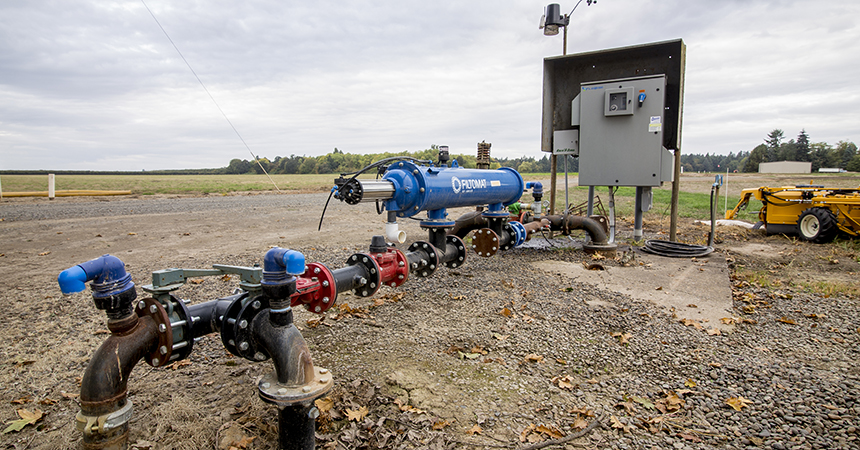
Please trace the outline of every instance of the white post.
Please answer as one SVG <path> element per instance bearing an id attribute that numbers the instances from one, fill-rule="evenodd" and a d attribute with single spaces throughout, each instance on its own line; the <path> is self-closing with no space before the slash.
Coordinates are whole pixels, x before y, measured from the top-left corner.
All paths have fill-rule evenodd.
<path id="1" fill-rule="evenodd" d="M 53 200 L 55 196 L 55 174 L 50 173 L 49 175 L 48 173 L 48 196 L 50 200 Z"/>
<path id="2" fill-rule="evenodd" d="M 728 182 L 729 170 L 727 166 L 726 172 L 726 176 L 724 181 L 725 191 L 725 198 L 724 215 L 725 217 L 725 212 L 727 212 L 727 208 L 728 202 L 727 204 L 728 198 Z"/>
<path id="3" fill-rule="evenodd" d="M 2 183 L 0 183 L 0 200 L 2 200 Z"/>

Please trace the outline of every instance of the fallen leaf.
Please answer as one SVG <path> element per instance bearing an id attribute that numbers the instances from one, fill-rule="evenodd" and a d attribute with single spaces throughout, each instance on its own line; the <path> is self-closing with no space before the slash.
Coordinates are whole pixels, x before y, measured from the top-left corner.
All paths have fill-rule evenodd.
<path id="1" fill-rule="evenodd" d="M 692 388 L 696 387 L 698 385 L 692 379 L 688 379 L 684 384 L 685 387 Z"/>
<path id="2" fill-rule="evenodd" d="M 504 307 L 502 311 L 499 313 L 502 315 L 509 318 L 513 315 L 512 314 L 511 310 L 506 307 Z"/>
<path id="3" fill-rule="evenodd" d="M 497 339 L 498 340 L 505 340 L 511 335 L 502 335 L 498 333 L 493 333 L 493 338 Z"/>
<path id="4" fill-rule="evenodd" d="M 572 390 L 573 386 L 573 379 L 568 375 L 563 376 L 558 376 L 553 378 L 552 381 L 555 384 L 561 389 Z"/>
<path id="5" fill-rule="evenodd" d="M 432 428 L 434 430 L 441 430 L 445 428 L 451 424 L 446 420 L 441 419 L 433 423 Z"/>
<path id="6" fill-rule="evenodd" d="M 220 280 L 225 281 L 230 281 L 232 278 L 230 274 L 226 274 L 220 278 L 222 279 Z"/>
<path id="7" fill-rule="evenodd" d="M 630 399 L 648 409 L 655 409 L 655 405 L 649 399 L 641 397 L 635 396 L 631 396 Z"/>
<path id="8" fill-rule="evenodd" d="M 544 359 L 544 357 L 536 354 L 530 354 L 526 355 L 525 360 L 528 361 L 535 363 L 542 363 Z"/>
<path id="9" fill-rule="evenodd" d="M 552 426 L 538 425 L 535 431 L 540 433 L 545 434 L 553 439 L 558 439 L 564 437 L 564 435 L 561 431 L 556 428 Z"/>
<path id="10" fill-rule="evenodd" d="M 57 403 L 57 401 L 49 398 L 46 398 L 39 401 L 39 404 L 42 405 L 48 406 L 53 405 Z"/>
<path id="11" fill-rule="evenodd" d="M 776 321 L 784 323 L 788 324 L 795 325 L 796 325 L 796 322 L 792 319 L 786 317 L 782 317 Z"/>
<path id="12" fill-rule="evenodd" d="M 193 279 L 188 279 L 188 282 L 192 284 L 197 285 L 204 283 L 205 280 L 201 278 L 197 278 Z"/>
<path id="13" fill-rule="evenodd" d="M 703 327 L 699 322 L 692 319 L 685 318 L 680 321 L 680 322 L 686 326 L 692 326 L 698 330 L 702 330 L 704 328 Z"/>
<path id="14" fill-rule="evenodd" d="M 707 334 L 712 336 L 715 335 L 721 335 L 721 330 L 718 328 L 711 328 L 706 330 Z"/>
<path id="15" fill-rule="evenodd" d="M 51 253 L 50 251 L 46 251 L 46 252 L 39 253 L 38 256 L 46 256 L 50 254 Z"/>
<path id="16" fill-rule="evenodd" d="M 346 409 L 348 421 L 354 421 L 358 422 L 362 421 L 369 412 L 368 408 L 365 406 L 363 406 L 357 410 Z"/>
<path id="17" fill-rule="evenodd" d="M 572 425 L 573 428 L 580 429 L 584 429 L 588 426 L 588 422 L 583 418 L 579 416 L 574 420 L 574 422 Z"/>
<path id="18" fill-rule="evenodd" d="M 633 335 L 629 333 L 615 332 L 611 332 L 610 335 L 619 339 L 619 344 L 629 344 L 629 340 L 632 336 Z"/>
<path id="19" fill-rule="evenodd" d="M 138 234 L 135 232 L 129 232 L 128 235 L 130 236 L 134 236 Z"/>
<path id="20" fill-rule="evenodd" d="M 12 404 L 17 404 L 19 405 L 31 402 L 32 400 L 30 396 L 25 396 L 18 399 L 14 400 L 11 401 Z"/>
<path id="21" fill-rule="evenodd" d="M 621 422 L 616 416 L 612 415 L 610 418 L 610 423 L 612 428 L 620 429 L 624 432 L 630 432 L 632 428 L 630 425 L 626 425 Z"/>
<path id="22" fill-rule="evenodd" d="M 34 424 L 43 417 L 43 413 L 38 409 L 31 412 L 27 409 L 18 409 L 17 412 L 20 418 L 16 420 L 9 422 L 9 426 L 1 434 L 6 434 L 10 432 L 16 432 L 21 430 L 28 425 Z"/>
<path id="23" fill-rule="evenodd" d="M 734 409 L 734 410 L 739 411 L 753 403 L 752 401 L 741 396 L 737 397 L 732 397 L 726 400 L 726 403 Z"/>
<path id="24" fill-rule="evenodd" d="M 730 325 L 734 324 L 738 321 L 734 318 L 721 318 L 720 320 L 723 324 Z"/>
<path id="25" fill-rule="evenodd" d="M 315 406 L 318 408 L 321 413 L 325 413 L 332 409 L 334 405 L 334 400 L 329 397 L 324 397 L 314 401 Z"/>
<path id="26" fill-rule="evenodd" d="M 618 403 L 614 406 L 624 408 L 627 413 L 630 414 L 635 414 L 636 412 L 635 404 L 631 401 L 627 401 Z"/>
<path id="27" fill-rule="evenodd" d="M 482 428 L 477 424 L 474 425 L 474 426 L 467 430 L 466 431 L 467 434 L 473 435 L 478 434 L 482 434 L 483 432 Z"/>

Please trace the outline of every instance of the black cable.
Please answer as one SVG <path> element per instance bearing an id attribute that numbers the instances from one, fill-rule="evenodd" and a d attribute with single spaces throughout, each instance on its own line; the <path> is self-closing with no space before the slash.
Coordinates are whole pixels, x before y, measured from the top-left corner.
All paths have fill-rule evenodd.
<path id="1" fill-rule="evenodd" d="M 422 160 L 408 156 L 396 156 L 394 157 L 384 158 L 365 167 L 355 172 L 341 173 L 341 177 L 348 175 L 353 175 L 343 184 L 345 185 L 356 179 L 358 176 L 372 168 L 375 168 L 389 161 L 394 161 L 407 160 L 421 163 L 432 164 L 432 161 L 428 160 Z M 338 186 L 333 187 L 327 200 L 321 215 L 318 230 L 320 231 L 326 210 L 330 200 L 337 187 Z M 377 205 L 377 211 L 380 215 L 381 213 Z"/>
<path id="2" fill-rule="evenodd" d="M 321 215 L 319 224 L 318 229 L 318 231 L 321 231 L 321 227 L 326 210 L 332 196 L 335 190 L 333 187 L 324 206 L 324 208 Z"/>
<path id="3" fill-rule="evenodd" d="M 714 251 L 713 247 L 689 244 L 660 240 L 646 240 L 643 251 L 660 256 L 681 258 L 690 257 L 698 257 L 708 255 Z"/>

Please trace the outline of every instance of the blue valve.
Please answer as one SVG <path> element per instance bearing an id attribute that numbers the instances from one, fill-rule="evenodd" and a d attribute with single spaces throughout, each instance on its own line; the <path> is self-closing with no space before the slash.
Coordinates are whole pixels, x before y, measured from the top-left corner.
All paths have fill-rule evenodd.
<path id="1" fill-rule="evenodd" d="M 646 94 L 644 92 L 640 92 L 642 93 L 639 93 L 638 100 L 638 101 L 640 108 L 644 102 L 646 98 Z"/>

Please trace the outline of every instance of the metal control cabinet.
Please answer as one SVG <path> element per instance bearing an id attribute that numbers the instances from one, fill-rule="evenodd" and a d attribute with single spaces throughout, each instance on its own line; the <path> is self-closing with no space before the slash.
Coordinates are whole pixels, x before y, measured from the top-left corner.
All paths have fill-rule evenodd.
<path id="1" fill-rule="evenodd" d="M 673 155 L 663 147 L 663 143 L 666 79 L 664 75 L 652 76 L 582 83 L 579 97 L 573 103 L 579 103 L 578 122 L 580 135 L 579 148 L 579 184 L 589 186 L 660 186 L 663 181 L 672 181 Z M 571 119 L 576 120 L 576 113 Z"/>

